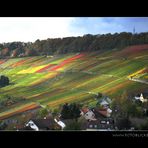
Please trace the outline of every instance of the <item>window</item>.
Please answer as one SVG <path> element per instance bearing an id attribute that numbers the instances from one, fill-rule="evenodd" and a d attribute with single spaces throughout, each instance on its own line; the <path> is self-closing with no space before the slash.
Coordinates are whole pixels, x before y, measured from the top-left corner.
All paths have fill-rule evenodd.
<path id="1" fill-rule="evenodd" d="M 93 126 L 94 125 L 89 125 L 89 128 L 92 128 Z"/>
<path id="2" fill-rule="evenodd" d="M 95 128 L 97 128 L 97 125 L 94 125 Z"/>

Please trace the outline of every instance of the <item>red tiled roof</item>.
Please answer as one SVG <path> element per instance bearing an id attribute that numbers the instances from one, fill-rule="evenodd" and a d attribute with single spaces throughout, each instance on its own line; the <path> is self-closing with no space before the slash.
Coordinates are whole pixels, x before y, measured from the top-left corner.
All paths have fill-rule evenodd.
<path id="1" fill-rule="evenodd" d="M 82 108 L 81 110 L 83 113 L 87 113 L 89 110 L 89 109 L 85 107 L 86 108 Z"/>
<path id="2" fill-rule="evenodd" d="M 103 108 L 100 109 L 96 108 L 95 111 L 96 111 L 102 115 L 106 117 L 107 115 L 107 109 Z"/>
<path id="3" fill-rule="evenodd" d="M 107 116 L 107 110 L 100 110 L 99 113 L 103 115 L 103 116 Z"/>

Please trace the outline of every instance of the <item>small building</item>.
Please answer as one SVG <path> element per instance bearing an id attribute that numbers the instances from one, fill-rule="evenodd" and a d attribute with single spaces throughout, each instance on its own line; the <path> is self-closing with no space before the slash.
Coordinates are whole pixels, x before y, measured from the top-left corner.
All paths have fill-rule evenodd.
<path id="1" fill-rule="evenodd" d="M 36 130 L 34 131 L 39 131 L 39 127 L 37 126 L 40 126 L 37 120 L 37 123 L 36 120 L 31 120 L 26 124 L 26 128 Z"/>
<path id="2" fill-rule="evenodd" d="M 83 108 L 81 111 L 81 115 L 84 116 L 85 119 L 91 121 L 95 121 L 96 120 L 95 115 L 92 110 L 91 110 L 87 108 Z"/>
<path id="3" fill-rule="evenodd" d="M 106 100 L 102 100 L 100 103 L 101 106 L 108 107 L 109 105 L 109 104 Z"/>
<path id="4" fill-rule="evenodd" d="M 55 118 L 54 121 L 60 126 L 62 130 L 66 127 L 65 123 Z"/>
<path id="5" fill-rule="evenodd" d="M 31 119 L 33 120 L 29 120 L 29 121 L 26 125 L 26 127 L 28 127 L 36 131 L 43 130 L 54 130 L 54 129 L 56 122 L 52 119 Z"/>
<path id="6" fill-rule="evenodd" d="M 139 100 L 143 103 L 148 101 L 148 93 L 140 93 L 142 94 L 137 94 L 134 98 L 136 99 L 134 100 Z"/>
<path id="7" fill-rule="evenodd" d="M 109 104 L 110 105 L 112 101 L 108 96 L 104 96 L 98 101 L 97 105 L 98 104 L 103 107 L 105 108 L 109 108 Z"/>
<path id="8" fill-rule="evenodd" d="M 110 117 L 112 112 L 113 111 L 109 108 L 104 108 L 98 109 L 100 108 L 95 108 L 94 111 L 96 117 L 99 117 L 101 115 L 104 117 Z"/>
<path id="9" fill-rule="evenodd" d="M 81 113 L 79 114 L 83 115 L 86 114 L 89 110 L 89 108 L 88 107 L 84 107 L 81 109 Z"/>
<path id="10" fill-rule="evenodd" d="M 114 130 L 114 126 L 112 120 L 110 119 L 99 119 L 101 120 L 91 121 L 87 123 L 87 127 L 86 130 L 89 131 L 95 131 L 93 130 L 102 131 L 107 131 Z"/>
<path id="11" fill-rule="evenodd" d="M 91 130 L 89 131 L 93 130 L 97 130 L 99 128 L 100 122 L 101 121 L 97 120 L 95 121 L 91 121 L 87 123 L 86 131 L 87 130 Z"/>

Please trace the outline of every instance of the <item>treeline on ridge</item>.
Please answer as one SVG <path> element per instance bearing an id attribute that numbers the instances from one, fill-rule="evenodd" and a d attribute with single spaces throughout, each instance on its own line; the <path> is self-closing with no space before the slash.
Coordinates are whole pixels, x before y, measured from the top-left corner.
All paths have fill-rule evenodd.
<path id="1" fill-rule="evenodd" d="M 103 49 L 107 50 L 117 48 L 123 48 L 127 46 L 133 45 L 144 44 L 148 44 L 148 32 L 136 34 L 134 34 L 126 32 L 122 32 L 122 33 L 109 34 L 95 35 L 87 34 L 83 36 L 74 37 L 56 38 L 53 39 L 49 38 L 46 40 L 39 40 L 39 39 L 32 43 L 33 42 L 26 42 L 28 43 L 21 42 L 1 43 L 0 46 L 0 58 L 13 57 L 35 56 L 40 55 L 63 54 L 68 53 L 69 53 L 93 51 L 97 51 L 98 50 Z"/>

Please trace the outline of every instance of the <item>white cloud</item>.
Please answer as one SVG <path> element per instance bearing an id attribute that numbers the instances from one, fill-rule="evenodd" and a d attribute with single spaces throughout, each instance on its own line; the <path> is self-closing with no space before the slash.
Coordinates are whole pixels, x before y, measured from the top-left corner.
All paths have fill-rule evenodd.
<path id="1" fill-rule="evenodd" d="M 42 40 L 43 39 L 52 38 L 63 37 L 74 36 L 78 36 L 83 35 L 88 33 L 93 34 L 114 33 L 116 32 L 129 31 L 131 32 L 134 26 L 135 26 L 137 32 L 143 31 L 147 31 L 148 19 L 148 18 L 133 18 L 121 17 L 123 18 L 117 17 L 10 17 L 1 17 L 0 20 L 0 43 L 5 42 L 21 41 L 26 42 L 30 41 L 33 42 L 38 39 Z"/>
<path id="2" fill-rule="evenodd" d="M 63 18 L 65 17 L 10 17 L 12 18 L 9 17 L 5 18 L 0 18 L 0 42 L 4 42 L 21 41 L 27 42 L 28 41 L 32 41 L 32 42 L 38 39 L 43 39 L 61 37 L 72 36 L 73 34 L 70 30 L 70 26 L 71 22 L 76 18 L 69 17 Z"/>

